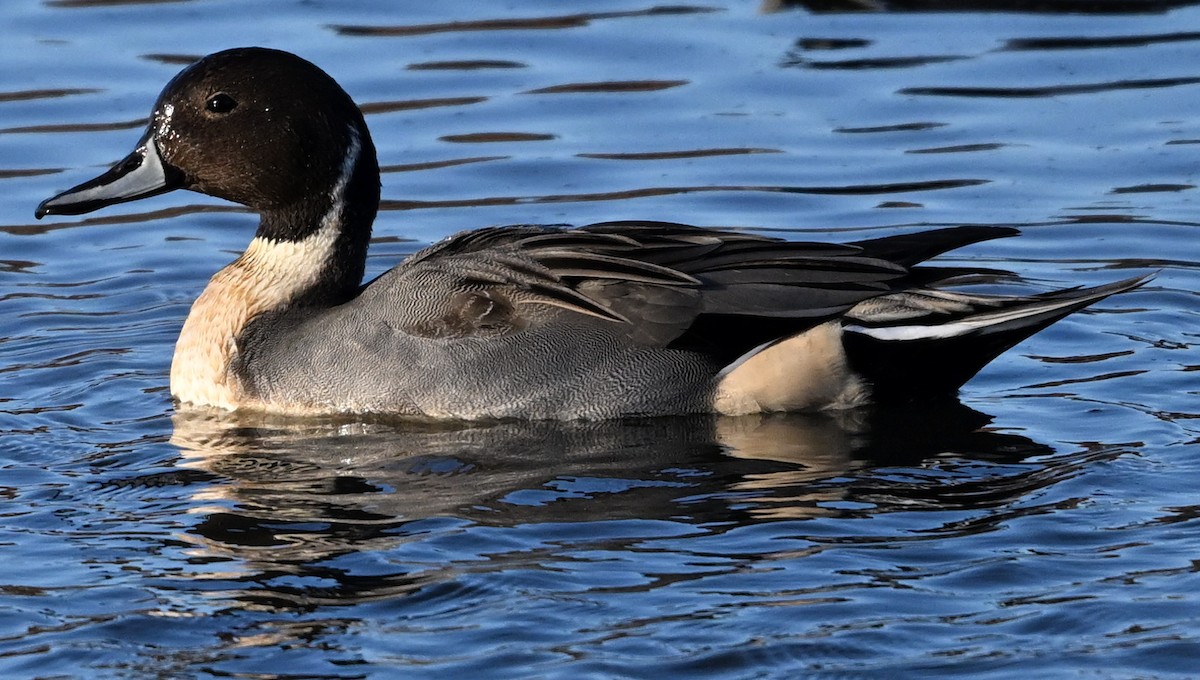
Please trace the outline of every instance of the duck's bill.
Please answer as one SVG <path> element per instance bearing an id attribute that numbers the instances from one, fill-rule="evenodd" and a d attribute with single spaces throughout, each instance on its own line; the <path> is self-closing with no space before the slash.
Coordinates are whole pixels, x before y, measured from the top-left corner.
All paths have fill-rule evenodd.
<path id="1" fill-rule="evenodd" d="M 109 170 L 101 175 L 42 202 L 35 211 L 35 216 L 39 219 L 46 215 L 77 215 L 90 212 L 107 206 L 161 194 L 182 187 L 184 183 L 183 174 L 172 166 L 163 162 L 153 139 L 148 137 L 136 150 Z"/>

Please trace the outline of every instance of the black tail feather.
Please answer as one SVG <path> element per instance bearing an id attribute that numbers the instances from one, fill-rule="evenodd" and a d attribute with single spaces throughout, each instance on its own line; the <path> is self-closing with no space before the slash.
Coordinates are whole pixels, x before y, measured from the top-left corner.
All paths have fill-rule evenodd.
<path id="1" fill-rule="evenodd" d="M 1027 298 L 1016 298 L 1000 313 L 994 307 L 982 312 L 972 322 L 957 324 L 939 336 L 936 326 L 911 326 L 912 334 L 886 332 L 906 330 L 900 327 L 881 329 L 847 325 L 843 340 L 848 360 L 852 369 L 871 383 L 875 398 L 884 401 L 901 401 L 952 394 L 986 365 L 1005 351 L 1064 317 L 1114 294 L 1131 290 L 1145 283 L 1149 277 L 1137 277 L 1095 287 L 1066 289 Z"/>
<path id="2" fill-rule="evenodd" d="M 865 255 L 909 267 L 925 261 L 945 252 L 976 243 L 998 238 L 1009 237 L 1019 234 L 1017 229 L 1009 227 L 979 226 L 958 226 L 858 241 L 850 244 L 862 248 Z"/>

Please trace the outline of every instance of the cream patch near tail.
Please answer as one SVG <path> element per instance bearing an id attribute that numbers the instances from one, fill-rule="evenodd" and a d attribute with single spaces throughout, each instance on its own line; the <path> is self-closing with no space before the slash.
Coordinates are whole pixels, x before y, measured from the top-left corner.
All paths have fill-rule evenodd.
<path id="1" fill-rule="evenodd" d="M 803 411 L 848 408 L 866 403 L 868 390 L 864 382 L 849 369 L 842 343 L 842 330 L 838 322 L 828 322 L 797 335 L 756 348 L 721 371 L 714 398 L 714 410 L 727 416 L 766 412 Z"/>

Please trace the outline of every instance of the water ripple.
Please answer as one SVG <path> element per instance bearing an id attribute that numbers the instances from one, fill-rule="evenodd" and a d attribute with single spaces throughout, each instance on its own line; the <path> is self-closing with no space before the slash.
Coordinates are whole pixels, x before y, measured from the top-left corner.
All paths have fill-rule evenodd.
<path id="1" fill-rule="evenodd" d="M 1199 649 L 1197 520 L 1200 227 L 1194 216 L 1195 77 L 1200 9 L 1181 2 L 1040 2 L 1035 17 L 982 1 L 907 16 L 921 1 L 764 3 L 762 7 L 584 3 L 566 10 L 530 0 L 482 9 L 474 3 L 308 3 L 142 2 L 130 0 L 3 3 L 1 22 L 20 68 L 0 69 L 0 181 L 0 542 L 9 558 L 0 567 L 0 676 L 247 677 L 630 677 L 696 675 L 723 677 L 1190 677 Z M 811 240 L 858 240 L 953 224 L 1018 226 L 1024 234 L 942 256 L 946 267 L 1016 271 L 963 278 L 968 290 L 1028 294 L 1156 271 L 1154 283 L 1062 321 L 998 357 L 950 402 L 830 414 L 636 420 L 616 423 L 416 422 L 384 418 L 291 419 L 176 409 L 169 394 L 169 366 L 180 323 L 210 275 L 244 248 L 256 221 L 241 208 L 180 192 L 78 218 L 33 221 L 37 202 L 94 174 L 126 150 L 165 79 L 214 45 L 261 43 L 263 34 L 323 66 L 364 105 L 384 170 L 385 212 L 373 229 L 372 276 L 455 230 L 479 225 L 671 219 Z"/>
<path id="2" fill-rule="evenodd" d="M 485 20 L 460 21 L 419 25 L 402 26 L 334 25 L 329 27 L 339 34 L 348 36 L 401 37 L 453 32 L 528 30 L 555 30 L 585 27 L 595 21 L 624 18 L 686 15 L 720 11 L 716 8 L 699 6 L 659 6 L 642 10 L 613 12 L 585 13 L 525 18 L 509 18 Z"/>
<path id="3" fill-rule="evenodd" d="M 1200 77 L 1174 77 L 1168 78 L 1119 80 L 1107 82 L 1067 84 L 1029 87 L 1002 87 L 972 86 L 952 87 L 942 86 L 901 88 L 897 93 L 904 95 L 958 97 L 1007 98 L 1050 97 L 1118 91 L 1176 87 L 1200 84 Z"/>

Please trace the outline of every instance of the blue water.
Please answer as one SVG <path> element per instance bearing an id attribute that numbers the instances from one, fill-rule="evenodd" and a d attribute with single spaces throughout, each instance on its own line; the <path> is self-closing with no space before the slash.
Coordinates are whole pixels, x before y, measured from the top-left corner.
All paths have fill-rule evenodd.
<path id="1" fill-rule="evenodd" d="M 1144 4 L 1144 13 L 819 11 L 728 0 L 689 6 L 634 2 L 371 2 L 16 0 L 0 4 L 0 581 L 0 678 L 779 677 L 1188 678 L 1200 667 L 1200 305 L 1200 232 L 1196 203 L 1200 147 L 1200 7 Z M 1156 272 L 1153 283 L 1069 318 L 1005 354 L 965 387 L 960 403 L 837 418 L 667 419 L 605 424 L 427 424 L 348 420 L 294 421 L 175 413 L 166 386 L 174 339 L 192 299 L 249 240 L 255 217 L 214 199 L 180 192 L 78 218 L 32 219 L 38 201 L 96 174 L 132 148 L 159 88 L 192 57 L 246 43 L 292 50 L 326 68 L 364 107 L 386 171 L 370 274 L 455 230 L 494 224 L 644 218 L 764 230 L 797 239 L 850 239 L 960 223 L 1020 226 L 1023 236 L 971 247 L 944 260 L 1016 271 L 988 288 L 1023 293 Z"/>

